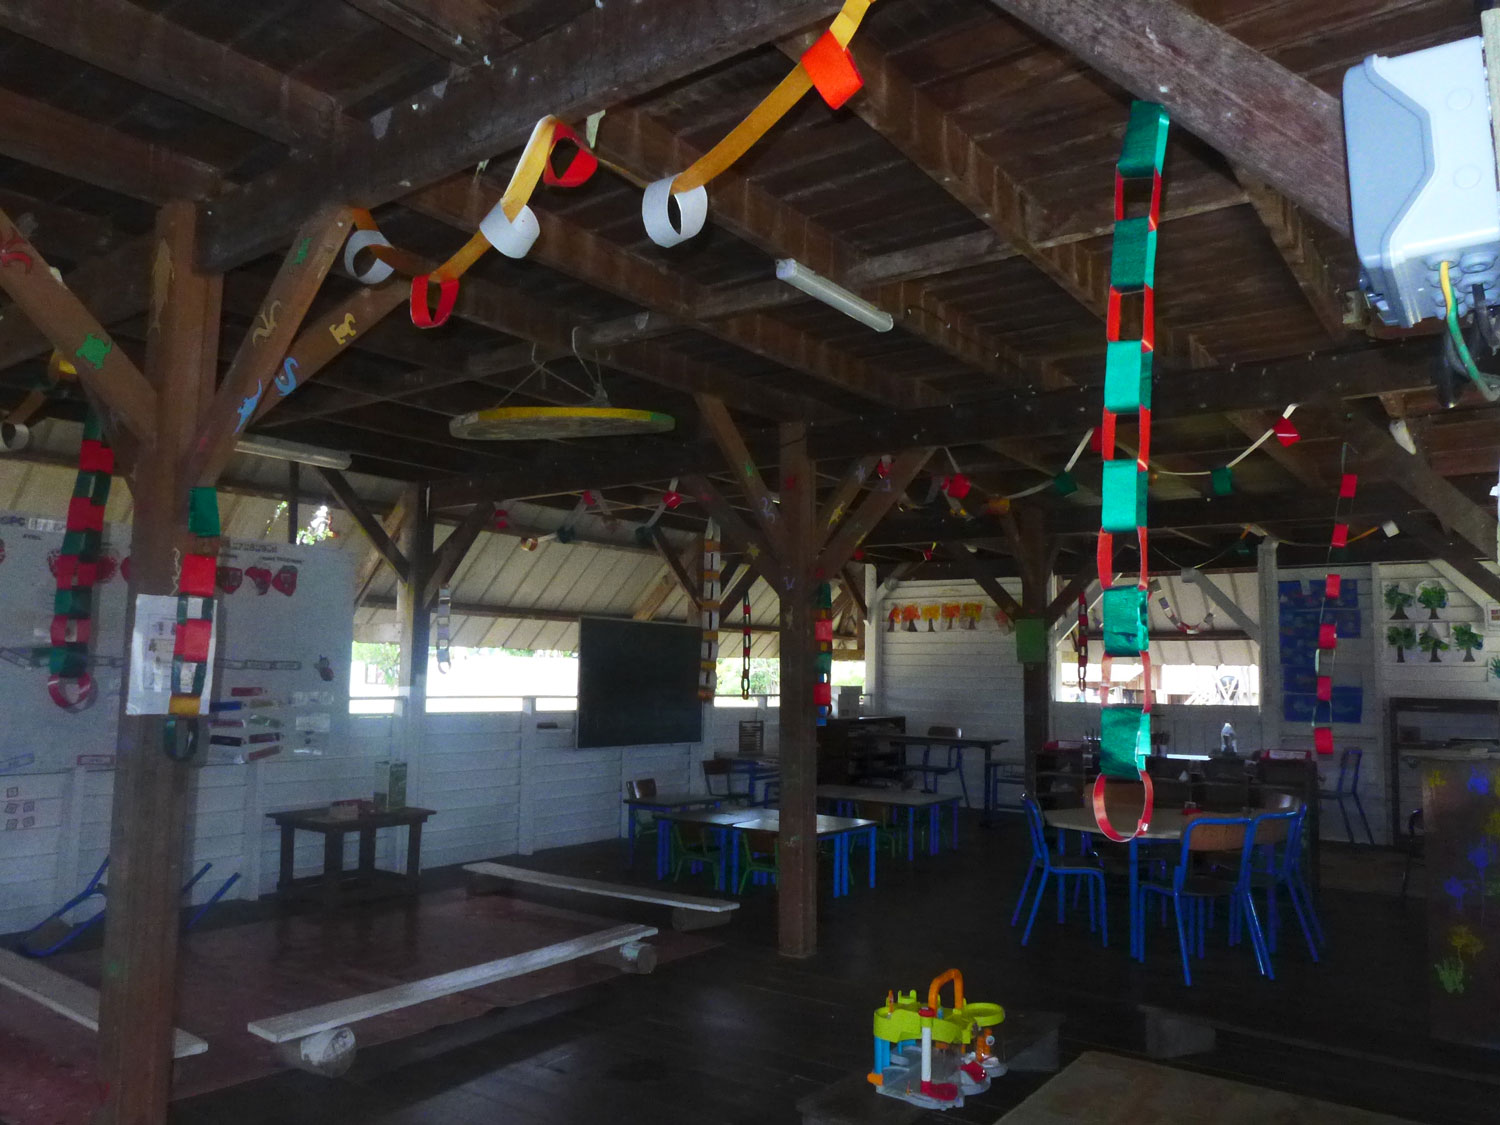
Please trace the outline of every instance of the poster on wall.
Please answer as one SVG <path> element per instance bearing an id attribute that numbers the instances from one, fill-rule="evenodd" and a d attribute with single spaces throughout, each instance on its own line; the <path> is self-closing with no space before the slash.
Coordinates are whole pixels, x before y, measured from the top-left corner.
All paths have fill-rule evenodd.
<path id="1" fill-rule="evenodd" d="M 290 545 L 235 539 L 220 553 L 216 576 L 217 617 L 211 703 L 200 758 L 210 763 L 241 763 L 279 755 L 318 754 L 344 746 L 348 709 L 348 666 L 352 645 L 353 560 L 337 544 Z M 125 528 L 106 527 L 95 599 L 89 669 L 98 689 L 91 705 L 75 712 L 61 709 L 49 698 L 47 661 L 55 582 L 51 569 L 61 552 L 63 522 L 0 512 L 0 690 L 0 774 L 62 772 L 79 765 L 105 769 L 114 762 L 118 718 L 127 679 L 124 658 L 129 532 Z"/>

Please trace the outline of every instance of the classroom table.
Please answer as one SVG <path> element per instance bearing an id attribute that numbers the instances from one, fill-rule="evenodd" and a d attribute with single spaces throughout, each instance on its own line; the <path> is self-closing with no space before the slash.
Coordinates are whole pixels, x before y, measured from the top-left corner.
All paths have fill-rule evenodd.
<path id="1" fill-rule="evenodd" d="M 819 841 L 832 839 L 834 846 L 833 897 L 840 897 L 849 893 L 849 837 L 856 832 L 868 832 L 868 884 L 873 889 L 876 884 L 876 822 L 860 818 L 817 815 L 816 834 Z M 767 809 L 756 816 L 736 822 L 732 827 L 732 832 L 751 831 L 780 832 L 779 812 Z M 737 875 L 737 846 L 730 866 Z"/>
<path id="2" fill-rule="evenodd" d="M 632 867 L 635 860 L 635 849 L 637 834 L 637 811 L 660 812 L 690 808 L 705 808 L 718 809 L 724 798 L 711 794 L 660 794 L 650 797 L 625 797 L 624 801 L 628 815 L 629 863 Z M 659 845 L 657 863 L 657 876 L 659 880 L 665 878 L 665 859 Z"/>
<path id="3" fill-rule="evenodd" d="M 1138 849 L 1141 842 L 1181 841 L 1187 821 L 1181 809 L 1155 809 L 1145 832 L 1133 837 L 1128 843 L 1129 861 L 1130 955 L 1140 960 L 1141 954 L 1137 941 L 1140 904 L 1139 897 Z M 1066 832 L 1077 832 L 1087 835 L 1099 835 L 1108 841 L 1100 829 L 1092 807 L 1070 807 L 1045 810 L 1043 814 L 1045 824 L 1058 830 L 1060 849 Z M 1116 824 L 1116 829 L 1122 831 L 1128 826 Z"/>
<path id="4" fill-rule="evenodd" d="M 714 759 L 730 762 L 731 774 L 741 772 L 747 775 L 747 785 L 745 794 L 735 794 L 731 783 L 729 796 L 747 796 L 751 805 L 756 802 L 755 788 L 758 780 L 769 781 L 779 778 L 780 762 L 778 757 L 767 755 L 756 755 L 717 753 Z"/>
<path id="5" fill-rule="evenodd" d="M 913 746 L 920 746 L 924 749 L 921 766 L 903 765 L 910 772 L 922 772 L 930 778 L 934 776 L 933 770 L 947 768 L 930 766 L 930 754 L 933 747 L 951 748 L 956 751 L 958 774 L 965 807 L 971 807 L 963 770 L 964 749 L 978 749 L 984 753 L 986 786 L 984 805 L 984 815 L 987 821 L 992 808 L 991 790 L 988 782 L 989 770 L 994 750 L 1009 740 L 1004 738 L 989 738 L 962 736 L 903 734 L 881 734 L 880 740 L 901 748 L 904 757 L 906 750 Z"/>
<path id="6" fill-rule="evenodd" d="M 281 829 L 280 870 L 276 893 L 284 900 L 314 896 L 326 910 L 347 902 L 400 894 L 415 897 L 419 891 L 422 826 L 435 810 L 413 807 L 398 809 L 374 811 L 347 818 L 333 817 L 327 807 L 266 813 Z M 394 872 L 375 867 L 376 831 L 389 827 L 407 827 L 408 837 L 406 872 Z M 324 867 L 320 875 L 295 878 L 294 837 L 298 830 L 321 834 L 324 838 Z M 344 836 L 351 832 L 359 833 L 358 872 L 347 873 L 343 871 Z"/>
<path id="7" fill-rule="evenodd" d="M 735 823 L 753 814 L 750 810 L 737 810 L 719 811 L 704 809 L 677 808 L 660 811 L 656 815 L 657 820 L 696 824 L 717 829 L 718 842 L 726 863 L 721 863 L 716 888 L 721 891 L 725 890 L 729 856 L 728 849 L 732 841 L 728 833 Z M 658 879 L 665 879 L 670 861 L 670 846 L 669 833 L 660 827 L 657 834 L 657 861 Z"/>
<path id="8" fill-rule="evenodd" d="M 928 792 L 855 786 L 819 785 L 816 791 L 817 798 L 834 803 L 839 815 L 852 815 L 854 805 L 861 802 L 906 810 L 908 861 L 914 860 L 915 817 L 919 809 L 927 810 L 929 821 L 928 853 L 936 856 L 940 851 L 941 828 L 941 811 L 944 806 L 950 806 L 952 825 L 952 850 L 958 850 L 958 797 Z"/>

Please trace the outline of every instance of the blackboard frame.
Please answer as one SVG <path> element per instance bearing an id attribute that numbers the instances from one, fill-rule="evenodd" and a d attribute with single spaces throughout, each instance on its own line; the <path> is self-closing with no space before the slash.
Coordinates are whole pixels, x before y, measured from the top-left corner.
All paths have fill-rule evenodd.
<path id="1" fill-rule="evenodd" d="M 618 618 L 585 616 L 579 619 L 579 675 L 576 748 L 583 749 L 700 742 L 702 738 L 702 701 L 697 697 L 702 643 L 701 632 L 696 626 Z"/>

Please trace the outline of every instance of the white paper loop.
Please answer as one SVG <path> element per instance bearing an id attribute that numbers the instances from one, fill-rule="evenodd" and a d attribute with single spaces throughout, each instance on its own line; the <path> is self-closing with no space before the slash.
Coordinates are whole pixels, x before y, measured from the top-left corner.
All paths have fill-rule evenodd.
<path id="1" fill-rule="evenodd" d="M 505 215 L 502 204 L 497 203 L 480 223 L 480 231 L 493 248 L 502 254 L 515 259 L 521 259 L 525 257 L 539 236 L 540 230 L 538 221 L 530 208 L 524 205 L 513 221 Z"/>
<path id="2" fill-rule="evenodd" d="M 350 234 L 345 246 L 343 261 L 344 269 L 357 280 L 368 285 L 374 285 L 383 282 L 393 274 L 394 268 L 383 260 L 375 259 L 370 267 L 362 272 L 356 270 L 355 261 L 360 251 L 373 246 L 391 247 L 391 243 L 378 231 L 374 230 L 357 229 Z"/>
<path id="3" fill-rule="evenodd" d="M 642 201 L 642 217 L 647 234 L 658 246 L 671 247 L 696 236 L 705 224 L 708 204 L 706 187 L 702 185 L 689 191 L 673 196 L 670 189 L 675 176 L 655 181 L 645 189 Z M 676 202 L 680 219 L 680 227 L 673 225 L 670 207 L 673 198 Z"/>
<path id="4" fill-rule="evenodd" d="M 12 452 L 24 449 L 29 444 L 29 427 L 23 424 L 6 422 L 0 424 L 0 452 Z"/>

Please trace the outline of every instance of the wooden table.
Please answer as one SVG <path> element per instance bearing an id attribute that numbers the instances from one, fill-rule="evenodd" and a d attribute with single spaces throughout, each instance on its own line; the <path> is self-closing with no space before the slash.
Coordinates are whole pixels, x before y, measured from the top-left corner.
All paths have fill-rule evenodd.
<path id="1" fill-rule="evenodd" d="M 327 910 L 346 902 L 400 894 L 415 896 L 419 891 L 421 834 L 424 821 L 435 813 L 430 809 L 410 807 L 369 813 L 352 818 L 333 818 L 326 808 L 281 811 L 266 814 L 281 827 L 280 873 L 276 891 L 284 899 L 316 897 Z M 375 868 L 376 831 L 383 828 L 405 826 L 408 831 L 407 865 L 404 873 Z M 295 834 L 299 830 L 320 833 L 324 838 L 324 865 L 321 874 L 299 878 L 294 875 Z M 344 839 L 349 832 L 359 832 L 358 869 L 348 875 L 343 871 Z"/>
<path id="2" fill-rule="evenodd" d="M 1146 831 L 1134 837 L 1128 842 L 1129 862 L 1129 898 L 1131 946 L 1130 955 L 1140 959 L 1141 952 L 1137 947 L 1136 935 L 1140 932 L 1138 913 L 1140 909 L 1138 866 L 1138 850 L 1140 842 L 1180 841 L 1187 821 L 1180 809 L 1158 809 L 1153 811 L 1150 823 Z M 1104 836 L 1091 807 L 1070 807 L 1043 811 L 1045 824 L 1058 830 L 1061 851 L 1065 833 L 1070 831 L 1090 835 L 1099 835 L 1108 841 L 1108 837 Z M 1123 831 L 1125 826 L 1116 825 L 1118 830 Z"/>
<path id="3" fill-rule="evenodd" d="M 861 802 L 906 810 L 908 861 L 914 860 L 914 829 L 917 810 L 927 809 L 929 820 L 929 834 L 928 853 L 934 855 L 939 854 L 941 833 L 941 808 L 946 805 L 951 809 L 953 850 L 958 849 L 958 797 L 934 793 L 855 786 L 819 785 L 816 790 L 817 797 L 834 803 L 836 810 L 842 815 L 852 815 L 854 805 Z"/>
<path id="4" fill-rule="evenodd" d="M 914 772 L 922 772 L 929 778 L 934 776 L 933 770 L 946 771 L 947 767 L 932 767 L 929 761 L 931 749 L 935 746 L 952 748 L 956 752 L 958 773 L 965 807 L 971 807 L 963 771 L 963 754 L 965 749 L 977 749 L 983 751 L 985 758 L 985 815 L 986 821 L 991 810 L 991 793 L 989 783 L 989 771 L 994 750 L 1009 740 L 1004 738 L 988 738 L 961 736 L 901 734 L 883 734 L 879 739 L 902 749 L 904 768 Z M 904 751 L 913 746 L 921 746 L 923 750 L 923 759 L 920 766 L 904 766 Z"/>
<path id="5" fill-rule="evenodd" d="M 624 802 L 628 813 L 629 867 L 634 865 L 638 811 L 661 812 L 692 808 L 718 808 L 724 799 L 716 794 L 658 794 L 651 797 L 625 797 Z M 658 839 L 656 876 L 659 880 L 665 878 L 666 852 Z"/>
<path id="6" fill-rule="evenodd" d="M 774 810 L 745 809 L 737 811 L 673 810 L 659 814 L 660 819 L 708 826 L 718 830 L 721 851 L 728 861 L 721 865 L 717 887 L 721 890 L 732 884 L 737 885 L 738 863 L 738 832 L 747 830 L 764 831 L 780 834 L 779 813 Z M 868 880 L 871 887 L 875 887 L 875 822 L 856 818 L 818 815 L 816 828 L 818 839 L 833 839 L 835 847 L 834 898 L 848 893 L 849 885 L 847 877 L 848 836 L 856 831 L 868 831 L 870 852 Z"/>
<path id="7" fill-rule="evenodd" d="M 677 807 L 660 810 L 656 815 L 657 820 L 696 824 L 717 829 L 721 851 L 728 860 L 727 852 L 730 841 L 728 829 L 738 820 L 742 820 L 749 814 L 744 810 L 717 811 L 710 809 Z M 670 861 L 670 838 L 667 832 L 659 828 L 657 835 L 657 876 L 659 880 L 666 878 Z M 721 891 L 725 890 L 727 863 L 721 865 L 716 887 Z"/>
<path id="8" fill-rule="evenodd" d="M 725 782 L 729 790 L 725 796 L 745 796 L 752 805 L 756 802 L 755 788 L 758 780 L 768 782 L 779 778 L 780 766 L 780 757 L 763 754 L 756 755 L 717 753 L 714 760 L 729 762 L 732 777 L 735 772 L 746 773 L 747 783 L 746 793 L 737 794 L 733 791 L 732 782 Z"/>

